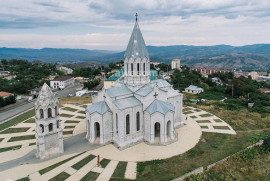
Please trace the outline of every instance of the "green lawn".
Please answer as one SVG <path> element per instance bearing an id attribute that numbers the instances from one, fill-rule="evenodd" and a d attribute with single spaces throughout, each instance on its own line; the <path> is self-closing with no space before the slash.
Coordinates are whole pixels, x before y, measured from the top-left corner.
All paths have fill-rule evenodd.
<path id="1" fill-rule="evenodd" d="M 23 136 L 13 137 L 8 140 L 8 142 L 20 141 L 25 140 L 35 139 L 35 135 L 26 135 L 28 136 Z"/>
<path id="2" fill-rule="evenodd" d="M 184 107 L 183 112 L 194 110 L 191 108 L 185 108 Z"/>
<path id="3" fill-rule="evenodd" d="M 60 117 L 73 117 L 75 115 L 65 114 L 60 114 Z"/>
<path id="4" fill-rule="evenodd" d="M 171 180 L 180 176 L 197 168 L 202 166 L 206 166 L 222 159 L 245 148 L 258 140 L 262 136 L 270 133 L 262 133 L 262 135 L 258 136 L 258 131 L 254 132 L 241 132 L 236 135 L 231 135 L 215 133 L 209 133 L 203 132 L 202 138 L 200 142 L 192 149 L 185 153 L 165 160 L 159 160 L 144 162 L 138 162 L 137 169 L 138 173 L 137 176 L 137 180 L 154 180 L 156 181 Z"/>
<path id="5" fill-rule="evenodd" d="M 29 147 L 30 146 L 36 145 L 36 143 L 29 143 Z"/>
<path id="6" fill-rule="evenodd" d="M 4 141 L 4 138 L 0 138 L 0 143 L 3 139 Z"/>
<path id="7" fill-rule="evenodd" d="M 73 168 L 77 170 L 79 170 L 81 168 L 96 157 L 97 156 L 91 155 L 88 156 L 75 164 L 71 166 Z"/>
<path id="8" fill-rule="evenodd" d="M 79 123 L 81 121 L 71 120 L 66 120 L 65 123 Z"/>
<path id="9" fill-rule="evenodd" d="M 64 129 L 68 129 L 75 128 L 77 126 L 65 126 Z"/>
<path id="10" fill-rule="evenodd" d="M 33 118 L 31 118 L 26 121 L 23 123 L 35 123 L 35 119 Z"/>
<path id="11" fill-rule="evenodd" d="M 22 122 L 25 120 L 30 118 L 34 116 L 35 114 L 35 112 L 33 108 L 32 110 L 31 110 L 20 115 L 12 119 L 11 120 L 4 123 L 0 125 L 0 131 L 1 131 L 14 125 Z"/>
<path id="12" fill-rule="evenodd" d="M 194 109 L 194 111 L 198 112 L 202 111 L 199 109 Z"/>
<path id="13" fill-rule="evenodd" d="M 211 123 L 211 121 L 209 120 L 196 120 L 197 123 Z"/>
<path id="14" fill-rule="evenodd" d="M 205 114 L 198 115 L 201 117 L 210 117 L 214 115 L 207 113 Z"/>
<path id="15" fill-rule="evenodd" d="M 222 120 L 218 119 L 214 119 L 215 122 L 224 122 Z"/>
<path id="16" fill-rule="evenodd" d="M 80 107 L 86 108 L 87 106 L 88 105 L 83 105 Z"/>
<path id="17" fill-rule="evenodd" d="M 186 114 L 190 114 L 195 113 L 191 111 L 187 111 L 183 113 Z"/>
<path id="18" fill-rule="evenodd" d="M 124 178 L 127 165 L 127 162 L 124 162 L 120 161 L 117 166 L 112 176 L 112 177 L 123 178 Z"/>
<path id="19" fill-rule="evenodd" d="M 63 107 L 65 108 L 61 108 L 64 110 L 74 112 L 78 110 L 73 108 L 67 107 Z"/>
<path id="20" fill-rule="evenodd" d="M 229 130 L 231 129 L 227 126 L 213 126 L 214 129 L 222 129 Z"/>
<path id="21" fill-rule="evenodd" d="M 67 162 L 80 155 L 84 153 L 83 151 L 82 153 L 80 153 L 74 156 L 59 162 L 54 164 L 39 171 L 40 174 L 42 175 L 50 171 L 63 164 Z"/>
<path id="22" fill-rule="evenodd" d="M 100 173 L 92 172 L 91 171 L 87 173 L 80 181 L 94 181 L 98 178 L 99 174 Z"/>
<path id="23" fill-rule="evenodd" d="M 76 116 L 76 118 L 81 119 L 85 119 L 85 116 Z"/>
<path id="24" fill-rule="evenodd" d="M 66 135 L 73 134 L 73 131 L 63 131 L 63 135 Z"/>
<path id="25" fill-rule="evenodd" d="M 208 126 L 204 126 L 200 125 L 200 127 L 204 129 L 208 129 Z"/>
<path id="26" fill-rule="evenodd" d="M 0 148 L 0 152 L 4 152 L 9 151 L 15 149 L 19 149 L 23 146 L 19 145 L 16 145 L 18 146 L 4 147 L 6 148 Z"/>
<path id="27" fill-rule="evenodd" d="M 194 119 L 198 117 L 196 116 L 189 116 Z"/>
<path id="28" fill-rule="evenodd" d="M 61 173 L 54 177 L 49 180 L 50 181 L 63 181 L 67 179 L 67 178 L 71 176 L 69 174 L 65 172 L 61 172 Z"/>
<path id="29" fill-rule="evenodd" d="M 85 114 L 85 111 L 78 111 L 78 113 Z"/>
<path id="30" fill-rule="evenodd" d="M 108 164 L 110 161 L 111 160 L 106 159 L 102 159 L 102 161 L 100 163 L 102 168 L 105 168 Z"/>
<path id="31" fill-rule="evenodd" d="M 25 132 L 31 128 L 29 127 L 25 127 L 21 128 L 9 128 L 1 132 L 0 133 L 1 134 L 5 134 L 16 133 Z"/>
<path id="32" fill-rule="evenodd" d="M 15 181 L 30 181 L 29 177 L 25 177 L 17 180 Z"/>

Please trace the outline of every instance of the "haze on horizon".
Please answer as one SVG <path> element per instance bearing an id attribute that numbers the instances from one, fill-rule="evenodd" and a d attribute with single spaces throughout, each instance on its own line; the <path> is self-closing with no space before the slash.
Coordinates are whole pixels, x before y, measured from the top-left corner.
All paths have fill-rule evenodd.
<path id="1" fill-rule="evenodd" d="M 75 1 L 71 0 L 9 0 L 11 1 L 0 0 L 0 47 L 37 48 L 51 47 L 52 48 L 76 48 L 110 50 L 125 50 L 135 21 L 135 12 L 139 14 L 138 18 L 140 27 L 147 45 L 159 46 L 174 45 L 210 45 L 225 44 L 237 46 L 250 44 L 265 43 L 270 43 L 270 0 L 194 0 L 146 0 L 129 1 L 123 0 L 79 0 Z"/>

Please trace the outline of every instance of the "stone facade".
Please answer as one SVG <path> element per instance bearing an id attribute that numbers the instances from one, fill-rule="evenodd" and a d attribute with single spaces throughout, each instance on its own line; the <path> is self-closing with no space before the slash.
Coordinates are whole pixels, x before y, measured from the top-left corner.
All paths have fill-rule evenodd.
<path id="1" fill-rule="evenodd" d="M 42 88 L 35 104 L 36 134 L 35 132 L 37 147 L 37 151 L 36 156 L 41 159 L 45 159 L 50 157 L 50 156 L 58 154 L 64 152 L 63 143 L 63 138 L 62 129 L 60 124 L 59 109 L 59 104 L 58 100 L 54 95 L 51 90 L 49 86 L 45 83 Z"/>
<path id="2" fill-rule="evenodd" d="M 137 21 L 136 21 L 127 49 L 124 56 L 124 75 L 122 79 L 109 88 L 104 87 L 93 99 L 93 104 L 86 108 L 86 121 L 87 130 L 86 139 L 91 143 L 105 144 L 112 143 L 119 149 L 124 149 L 134 144 L 144 141 L 149 144 L 167 145 L 177 140 L 177 136 L 174 129 L 182 125 L 182 107 L 183 95 L 176 90 L 165 80 L 162 79 L 150 81 L 150 58 Z"/>

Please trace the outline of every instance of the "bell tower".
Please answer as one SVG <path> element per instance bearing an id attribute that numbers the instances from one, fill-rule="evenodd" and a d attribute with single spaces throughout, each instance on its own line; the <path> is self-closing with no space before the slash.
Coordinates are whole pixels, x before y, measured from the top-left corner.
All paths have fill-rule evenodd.
<path id="1" fill-rule="evenodd" d="M 63 143 L 63 138 L 62 129 L 60 124 L 59 109 L 59 104 L 58 100 L 54 95 L 50 87 L 45 83 L 44 84 L 35 103 L 36 134 L 36 138 L 37 150 L 36 156 L 41 159 L 45 159 L 53 155 L 59 154 L 64 152 Z"/>
<path id="2" fill-rule="evenodd" d="M 128 84 L 146 84 L 150 82 L 150 60 L 148 52 L 141 32 L 139 27 L 138 20 L 138 15 L 136 12 L 136 19 L 134 27 L 127 47 L 124 57 L 125 78 L 124 82 Z"/>

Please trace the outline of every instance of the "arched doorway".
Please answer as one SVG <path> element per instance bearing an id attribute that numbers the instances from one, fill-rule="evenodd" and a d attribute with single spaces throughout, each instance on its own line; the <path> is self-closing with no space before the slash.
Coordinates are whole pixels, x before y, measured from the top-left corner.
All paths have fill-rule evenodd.
<path id="1" fill-rule="evenodd" d="M 159 142 L 160 140 L 160 123 L 156 122 L 154 126 L 155 133 L 154 131 L 155 138 L 155 142 Z"/>
<path id="2" fill-rule="evenodd" d="M 167 124 L 167 138 L 171 138 L 171 121 L 168 121 Z"/>
<path id="3" fill-rule="evenodd" d="M 94 134 L 95 138 L 95 141 L 98 142 L 100 141 L 100 125 L 97 121 L 95 124 L 94 122 L 94 132 L 95 136 Z"/>

